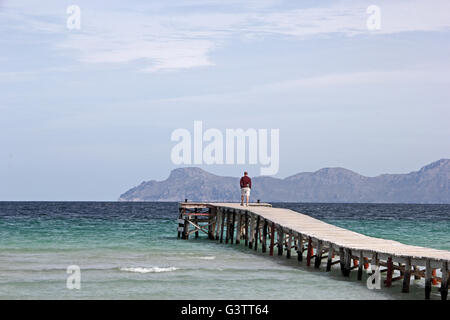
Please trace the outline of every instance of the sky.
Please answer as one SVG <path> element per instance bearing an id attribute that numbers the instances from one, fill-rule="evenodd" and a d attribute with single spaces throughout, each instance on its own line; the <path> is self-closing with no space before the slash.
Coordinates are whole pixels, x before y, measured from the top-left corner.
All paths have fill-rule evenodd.
<path id="1" fill-rule="evenodd" d="M 194 121 L 202 121 L 204 129 L 278 129 L 280 166 L 275 177 L 283 178 L 304 171 L 315 171 L 324 167 L 344 167 L 367 176 L 375 176 L 384 173 L 407 173 L 442 158 L 450 158 L 450 2 L 443 0 L 375 1 L 191 0 L 139 1 L 47 0 L 40 1 L 0 0 L 0 200 L 117 200 L 120 194 L 144 181 L 166 179 L 172 169 L 180 167 L 171 161 L 172 132 L 183 127 L 193 133 Z M 221 175 L 240 176 L 245 168 L 253 176 L 260 174 L 259 165 L 203 165 L 203 169 Z M 367 8 L 373 4 L 379 8 L 379 28 L 368 28 L 367 21 L 374 13 Z M 67 11 L 72 4 L 80 9 L 79 29 L 73 27 L 73 11 Z"/>

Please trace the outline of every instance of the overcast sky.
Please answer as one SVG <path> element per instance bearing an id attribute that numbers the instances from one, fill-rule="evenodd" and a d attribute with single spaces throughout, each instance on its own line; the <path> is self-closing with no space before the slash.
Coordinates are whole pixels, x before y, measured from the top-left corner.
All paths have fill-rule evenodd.
<path id="1" fill-rule="evenodd" d="M 48 1 L 0 0 L 0 200 L 116 200 L 121 193 L 145 180 L 165 179 L 176 166 L 171 162 L 170 153 L 175 143 L 170 140 L 171 133 L 180 127 L 193 132 L 194 120 L 202 120 L 204 128 L 280 129 L 280 170 L 276 176 L 281 178 L 303 171 L 314 171 L 324 167 L 344 167 L 370 177 L 383 173 L 404 173 L 416 170 L 432 161 L 450 157 L 450 1 L 312 1 L 246 0 L 94 1 L 90 0 Z M 217 174 L 239 176 L 243 168 L 248 168 L 252 176 L 259 174 L 259 166 L 203 165 L 202 168 Z M 381 30 L 367 29 L 368 6 L 376 4 L 381 10 Z M 66 8 L 75 3 L 81 10 L 80 29 L 68 29 Z"/>

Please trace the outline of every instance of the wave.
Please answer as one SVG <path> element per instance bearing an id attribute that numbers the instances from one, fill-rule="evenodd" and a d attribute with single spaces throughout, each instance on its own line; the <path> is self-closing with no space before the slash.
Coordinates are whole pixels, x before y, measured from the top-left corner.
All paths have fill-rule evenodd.
<path id="1" fill-rule="evenodd" d="M 139 273 L 154 273 L 167 272 L 171 272 L 179 269 L 175 267 L 152 267 L 148 268 L 144 267 L 125 267 L 118 269 L 121 271 Z"/>
<path id="2" fill-rule="evenodd" d="M 217 257 L 213 256 L 202 256 L 204 257 L 199 257 L 199 259 L 206 260 L 213 260 Z"/>

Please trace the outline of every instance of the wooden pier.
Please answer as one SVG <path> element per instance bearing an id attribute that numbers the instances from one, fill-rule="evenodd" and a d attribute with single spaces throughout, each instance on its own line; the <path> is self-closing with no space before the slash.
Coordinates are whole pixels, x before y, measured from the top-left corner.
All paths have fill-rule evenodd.
<path id="1" fill-rule="evenodd" d="M 402 281 L 402 292 L 408 293 L 412 276 L 415 280 L 425 278 L 425 299 L 430 299 L 431 291 L 435 286 L 439 290 L 442 300 L 447 300 L 449 276 L 450 251 L 440 250 L 403 244 L 396 241 L 371 237 L 329 224 L 311 217 L 288 209 L 274 208 L 268 203 L 251 203 L 248 207 L 235 203 L 195 203 L 185 202 L 179 204 L 178 237 L 184 239 L 188 239 L 192 233 L 198 238 L 200 232 L 207 234 L 209 239 L 232 244 L 238 244 L 242 241 L 251 249 L 256 250 L 260 248 L 263 253 L 267 252 L 273 256 L 275 248 L 279 256 L 285 255 L 290 259 L 294 251 L 300 263 L 306 258 L 306 266 L 322 267 L 322 261 L 326 261 L 326 271 L 330 271 L 332 265 L 339 264 L 343 276 L 349 277 L 352 270 L 357 270 L 357 279 L 362 280 L 363 269 L 369 269 L 373 273 L 377 270 L 382 273 L 386 273 L 384 285 L 389 288 L 393 281 Z M 394 270 L 398 270 L 400 275 L 394 277 Z M 437 277 L 437 270 L 442 274 Z"/>

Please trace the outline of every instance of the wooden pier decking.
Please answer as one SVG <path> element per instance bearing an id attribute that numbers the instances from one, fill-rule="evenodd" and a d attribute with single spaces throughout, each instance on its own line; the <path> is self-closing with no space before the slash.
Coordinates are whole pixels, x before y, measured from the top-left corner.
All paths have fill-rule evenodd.
<path id="1" fill-rule="evenodd" d="M 371 237 L 338 227 L 289 209 L 275 208 L 266 203 L 252 203 L 248 207 L 235 203 L 196 203 L 184 202 L 179 205 L 180 214 L 178 222 L 178 238 L 188 239 L 193 232 L 197 238 L 200 232 L 206 233 L 209 239 L 227 243 L 238 244 L 243 240 L 248 247 L 257 250 L 260 244 L 262 252 L 268 251 L 272 256 L 276 247 L 279 256 L 285 253 L 287 258 L 291 258 L 292 251 L 296 251 L 298 262 L 306 258 L 306 265 L 310 266 L 313 261 L 314 268 L 321 268 L 322 260 L 327 259 L 326 271 L 330 271 L 332 265 L 339 263 L 343 276 L 349 277 L 352 270 L 357 269 L 357 280 L 362 280 L 363 269 L 369 269 L 369 263 L 372 274 L 378 269 L 380 274 L 386 272 L 385 286 L 390 287 L 393 281 L 402 280 L 402 292 L 408 293 L 412 275 L 416 279 L 425 278 L 425 298 L 430 299 L 431 289 L 440 283 L 439 289 L 442 301 L 447 299 L 449 274 L 450 251 L 408 245 L 395 241 Z M 398 270 L 400 275 L 393 278 L 394 270 Z M 436 270 L 441 270 L 441 277 L 437 276 Z"/>

